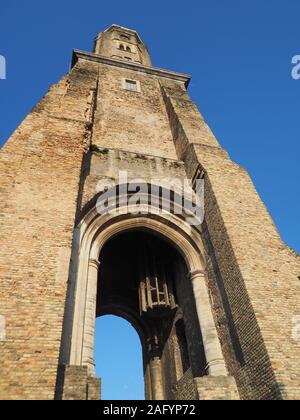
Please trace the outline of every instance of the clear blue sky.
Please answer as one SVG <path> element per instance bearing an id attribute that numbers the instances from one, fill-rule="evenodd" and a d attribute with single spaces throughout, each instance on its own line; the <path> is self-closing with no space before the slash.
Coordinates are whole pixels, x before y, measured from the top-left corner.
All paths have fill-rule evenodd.
<path id="1" fill-rule="evenodd" d="M 300 53 L 299 30 L 300 0 L 171 0 L 133 1 L 69 0 L 35 1 L 10 0 L 1 4 L 0 19 L 0 54 L 7 58 L 7 81 L 0 80 L 0 145 L 4 142 L 50 86 L 69 70 L 72 48 L 91 50 L 94 36 L 114 22 L 137 30 L 148 45 L 154 65 L 168 69 L 190 73 L 193 77 L 189 92 L 222 145 L 236 162 L 247 168 L 261 196 L 273 217 L 284 240 L 299 253 L 300 249 L 299 223 L 300 203 L 299 169 L 300 137 L 299 116 L 300 80 L 296 81 L 291 78 L 292 57 Z M 100 360 L 100 353 L 108 349 L 106 363 L 99 366 L 98 373 L 103 376 L 104 396 L 129 398 L 140 397 L 140 387 L 131 379 L 132 372 L 141 372 L 139 356 L 118 365 L 115 360 L 110 372 L 106 371 L 110 358 L 114 356 L 115 346 L 121 346 L 113 340 L 127 333 L 126 355 L 137 353 L 137 344 L 135 331 L 129 336 L 124 328 L 125 321 L 108 318 L 100 321 L 106 337 L 104 346 L 100 345 L 102 338 L 98 335 L 97 359 Z M 124 374 L 128 381 L 109 393 L 108 385 L 118 377 L 121 367 L 128 364 L 128 372 Z"/>

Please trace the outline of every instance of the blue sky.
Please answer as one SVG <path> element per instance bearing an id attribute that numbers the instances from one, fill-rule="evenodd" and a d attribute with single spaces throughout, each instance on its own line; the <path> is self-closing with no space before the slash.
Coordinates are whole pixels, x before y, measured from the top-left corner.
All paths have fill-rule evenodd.
<path id="1" fill-rule="evenodd" d="M 98 376 L 102 378 L 102 398 L 106 400 L 110 399 L 115 400 L 125 399 L 128 400 L 144 400 L 144 394 L 143 366 L 142 353 L 142 349 L 139 337 L 134 328 L 126 321 L 121 318 L 113 316 L 105 316 L 97 319 L 96 324 L 96 372 Z"/>
<path id="2" fill-rule="evenodd" d="M 300 143 L 299 113 L 300 81 L 291 78 L 292 57 L 300 53 L 299 32 L 300 0 L 208 0 L 120 1 L 72 0 L 32 1 L 34 0 L 2 2 L 0 14 L 0 54 L 7 59 L 7 80 L 0 80 L 0 146 L 4 142 L 52 84 L 69 70 L 72 48 L 91 50 L 94 36 L 113 22 L 136 29 L 148 45 L 155 66 L 191 74 L 193 78 L 190 87 L 190 93 L 223 147 L 228 150 L 233 160 L 247 168 L 262 198 L 266 204 L 284 240 L 299 253 L 300 249 L 299 222 L 300 204 L 299 165 Z M 124 321 L 109 317 L 101 320 L 103 333 L 107 334 L 113 332 L 119 335 L 130 329 Z M 98 373 L 103 376 L 105 395 L 115 397 L 106 387 L 110 380 L 118 377 L 123 361 L 119 367 L 115 362 L 110 372 Z M 128 390 L 120 390 L 124 398 L 140 397 L 140 386 L 131 381 Z M 127 336 L 127 351 L 134 354 L 138 351 L 135 331 Z M 140 361 L 132 365 L 128 362 L 127 378 L 133 370 L 141 374 Z M 107 347 L 98 345 L 97 356 L 100 361 Z M 111 333 L 111 346 L 115 346 L 114 338 Z M 103 364 L 102 372 L 107 368 Z"/>

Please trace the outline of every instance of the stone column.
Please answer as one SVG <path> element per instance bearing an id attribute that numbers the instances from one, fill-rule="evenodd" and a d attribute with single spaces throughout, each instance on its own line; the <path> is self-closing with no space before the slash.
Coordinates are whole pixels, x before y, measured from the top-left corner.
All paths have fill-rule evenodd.
<path id="1" fill-rule="evenodd" d="M 94 340 L 95 330 L 96 310 L 97 289 L 98 277 L 98 272 L 100 264 L 97 260 L 89 260 L 88 278 L 85 310 L 84 329 L 83 340 L 82 361 L 82 365 L 88 367 L 88 375 L 95 375 L 94 350 Z"/>
<path id="2" fill-rule="evenodd" d="M 162 378 L 161 365 L 161 361 L 159 357 L 152 357 L 150 361 L 150 366 L 151 384 L 151 388 L 152 400 L 156 401 L 163 400 L 164 400 L 164 396 Z"/>
<path id="3" fill-rule="evenodd" d="M 209 375 L 214 376 L 227 376 L 228 374 L 215 325 L 211 308 L 208 290 L 205 280 L 205 273 L 199 270 L 196 271 L 189 274 L 192 284 L 198 317 L 202 335 Z"/>

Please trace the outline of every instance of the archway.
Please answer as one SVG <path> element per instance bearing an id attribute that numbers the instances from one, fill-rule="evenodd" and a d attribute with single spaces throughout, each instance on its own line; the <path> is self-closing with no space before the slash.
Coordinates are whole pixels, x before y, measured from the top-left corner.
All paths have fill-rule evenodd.
<path id="1" fill-rule="evenodd" d="M 177 351 L 172 360 L 182 359 L 182 349 L 186 349 L 188 343 L 189 357 L 181 362 L 183 375 L 187 374 L 188 380 L 207 374 L 211 376 L 228 376 L 211 309 L 210 300 L 205 278 L 206 272 L 205 253 L 199 229 L 189 224 L 185 217 L 168 212 L 161 211 L 158 200 L 158 207 L 129 205 L 128 197 L 118 196 L 117 208 L 112 208 L 105 214 L 98 213 L 95 199 L 91 202 L 74 233 L 74 242 L 70 274 L 70 319 L 73 323 L 66 323 L 65 341 L 62 350 L 62 364 L 87 367 L 89 375 L 94 376 L 94 331 L 96 307 L 99 312 L 98 280 L 101 275 L 101 255 L 107 244 L 123 235 L 136 232 L 153 235 L 172 255 L 176 255 L 175 303 L 172 297 L 171 288 L 167 287 L 168 306 L 164 309 L 154 301 L 154 305 L 161 315 L 157 317 L 160 321 L 166 316 L 168 320 L 167 334 L 161 327 L 158 334 L 154 334 L 153 322 L 148 320 L 152 317 L 128 309 L 125 300 L 114 305 L 114 314 L 121 316 L 131 322 L 139 333 L 143 346 L 146 398 L 154 399 L 176 398 L 177 385 L 172 377 L 171 381 L 164 366 L 172 366 L 164 360 L 163 349 L 167 349 L 165 360 L 169 357 L 171 342 L 177 342 Z M 146 308 L 145 313 L 152 312 L 151 299 L 139 288 L 139 296 L 145 296 L 138 308 Z M 112 305 L 108 302 L 98 314 L 112 313 Z M 174 340 L 172 331 L 180 335 Z M 203 349 L 205 354 L 206 366 L 204 367 Z M 174 324 L 182 317 L 183 323 Z M 68 337 L 72 338 L 68 348 Z M 160 342 L 156 338 L 160 333 Z"/>
<path id="2" fill-rule="evenodd" d="M 101 316 L 107 314 L 115 314 L 121 316 L 129 321 L 139 333 L 143 349 L 143 359 L 145 383 L 145 399 L 175 399 L 174 391 L 178 382 L 190 368 L 195 376 L 202 376 L 206 374 L 206 363 L 194 300 L 191 285 L 187 278 L 187 268 L 182 257 L 176 249 L 169 243 L 147 230 L 136 229 L 120 233 L 107 241 L 101 251 L 99 259 L 100 266 L 98 274 L 96 316 Z M 190 327 L 185 329 L 185 324 Z"/>
<path id="3" fill-rule="evenodd" d="M 143 363 L 142 350 L 140 339 L 135 329 L 127 321 L 120 317 L 109 315 L 97 317 L 95 331 L 95 354 L 96 376 L 101 377 L 102 388 L 101 392 L 103 400 L 143 400 L 145 396 L 144 389 Z"/>

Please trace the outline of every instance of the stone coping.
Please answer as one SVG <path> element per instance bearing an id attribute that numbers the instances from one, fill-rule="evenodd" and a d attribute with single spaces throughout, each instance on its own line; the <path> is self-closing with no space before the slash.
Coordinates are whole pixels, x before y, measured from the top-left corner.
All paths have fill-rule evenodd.
<path id="1" fill-rule="evenodd" d="M 123 61 L 125 60 L 119 60 L 114 58 L 106 57 L 93 53 L 83 51 L 74 49 L 72 57 L 72 68 L 79 61 L 91 61 L 111 66 L 114 66 L 128 69 L 134 71 L 139 71 L 148 74 L 152 75 L 166 78 L 179 81 L 184 82 L 187 88 L 191 79 L 191 76 L 184 74 L 170 71 L 150 66 L 145 66 L 138 63 Z"/>

